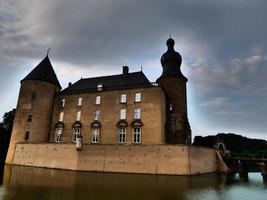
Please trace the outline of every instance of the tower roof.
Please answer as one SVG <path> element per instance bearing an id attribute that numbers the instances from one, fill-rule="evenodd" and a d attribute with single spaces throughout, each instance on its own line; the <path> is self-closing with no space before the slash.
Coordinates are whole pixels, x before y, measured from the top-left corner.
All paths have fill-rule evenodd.
<path id="1" fill-rule="evenodd" d="M 166 42 L 167 47 L 167 51 L 162 55 L 161 60 L 161 64 L 163 68 L 163 70 L 162 74 L 157 81 L 162 78 L 165 77 L 180 77 L 185 79 L 186 80 L 187 80 L 186 76 L 185 78 L 180 69 L 180 67 L 182 62 L 182 58 L 180 54 L 174 50 L 175 41 L 171 38 L 169 38 Z"/>
<path id="2" fill-rule="evenodd" d="M 38 80 L 48 82 L 60 87 L 61 88 L 60 84 L 58 80 L 55 72 L 49 59 L 48 54 L 30 73 L 23 79 L 20 81 L 31 80 Z"/>

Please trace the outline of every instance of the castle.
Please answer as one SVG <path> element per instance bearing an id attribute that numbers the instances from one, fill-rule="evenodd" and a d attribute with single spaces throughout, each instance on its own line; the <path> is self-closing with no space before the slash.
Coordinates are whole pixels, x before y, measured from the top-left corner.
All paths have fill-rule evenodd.
<path id="1" fill-rule="evenodd" d="M 17 108 L 6 164 L 13 164 L 55 168 L 79 170 L 144 173 L 183 174 L 205 173 L 219 170 L 214 150 L 190 148 L 191 140 L 191 132 L 187 114 L 186 85 L 187 79 L 180 70 L 182 59 L 180 54 L 174 50 L 174 40 L 170 38 L 166 41 L 167 51 L 161 56 L 161 62 L 163 69 L 162 75 L 153 84 L 149 81 L 142 71 L 129 73 L 129 67 L 123 66 L 122 74 L 89 78 L 82 78 L 73 84 L 69 83 L 68 87 L 62 90 L 48 56 L 47 56 L 22 80 L 18 99 Z M 200 159 L 199 164 L 205 161 L 204 172 L 198 170 L 194 171 L 192 163 L 198 160 L 190 161 L 192 154 L 195 159 Z M 203 158 L 196 158 L 203 153 Z M 173 166 L 166 167 L 168 163 Z M 76 146 L 80 151 L 75 151 Z M 182 166 L 176 168 L 177 164 Z M 207 163 L 212 160 L 211 164 Z"/>

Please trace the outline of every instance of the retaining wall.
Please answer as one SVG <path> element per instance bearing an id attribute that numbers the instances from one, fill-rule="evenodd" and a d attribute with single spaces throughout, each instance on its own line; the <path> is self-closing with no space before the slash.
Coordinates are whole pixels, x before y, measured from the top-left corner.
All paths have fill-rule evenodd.
<path id="1" fill-rule="evenodd" d="M 203 148 L 179 145 L 125 145 L 83 145 L 83 149 L 81 151 L 77 151 L 74 144 L 32 144 L 18 143 L 16 146 L 15 153 L 12 164 L 19 165 L 63 169 L 88 171 L 111 172 L 136 173 L 155 174 L 186 175 L 190 175 L 217 172 L 219 164 L 215 150 Z"/>

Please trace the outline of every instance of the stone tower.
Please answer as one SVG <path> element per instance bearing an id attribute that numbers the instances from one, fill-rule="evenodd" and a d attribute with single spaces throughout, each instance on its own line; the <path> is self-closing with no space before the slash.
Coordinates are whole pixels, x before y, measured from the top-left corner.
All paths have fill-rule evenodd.
<path id="1" fill-rule="evenodd" d="M 168 48 L 166 52 L 162 55 L 161 60 L 161 64 L 163 68 L 162 75 L 157 79 L 157 83 L 159 83 L 163 89 L 166 95 L 166 128 L 165 126 L 166 143 L 171 144 L 184 144 L 191 145 L 191 131 L 187 115 L 187 103 L 186 84 L 188 80 L 182 73 L 180 69 L 182 59 L 180 54 L 174 50 L 174 46 L 175 42 L 172 38 L 169 38 L 166 43 Z"/>
<path id="2" fill-rule="evenodd" d="M 54 97 L 56 92 L 60 91 L 61 87 L 48 56 L 46 56 L 21 82 L 20 90 L 17 105 L 16 113 L 8 152 L 6 160 L 6 164 L 11 164 L 13 159 L 16 144 L 20 142 L 30 142 L 41 143 L 48 142 L 49 132 L 51 120 L 52 110 L 54 101 Z"/>

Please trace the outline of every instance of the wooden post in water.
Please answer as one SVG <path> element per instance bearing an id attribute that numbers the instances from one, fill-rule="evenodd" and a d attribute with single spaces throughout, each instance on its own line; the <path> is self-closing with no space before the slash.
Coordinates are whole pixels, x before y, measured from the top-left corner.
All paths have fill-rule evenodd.
<path id="1" fill-rule="evenodd" d="M 239 178 L 243 180 L 248 180 L 248 172 L 244 161 L 238 160 L 238 168 Z"/>

